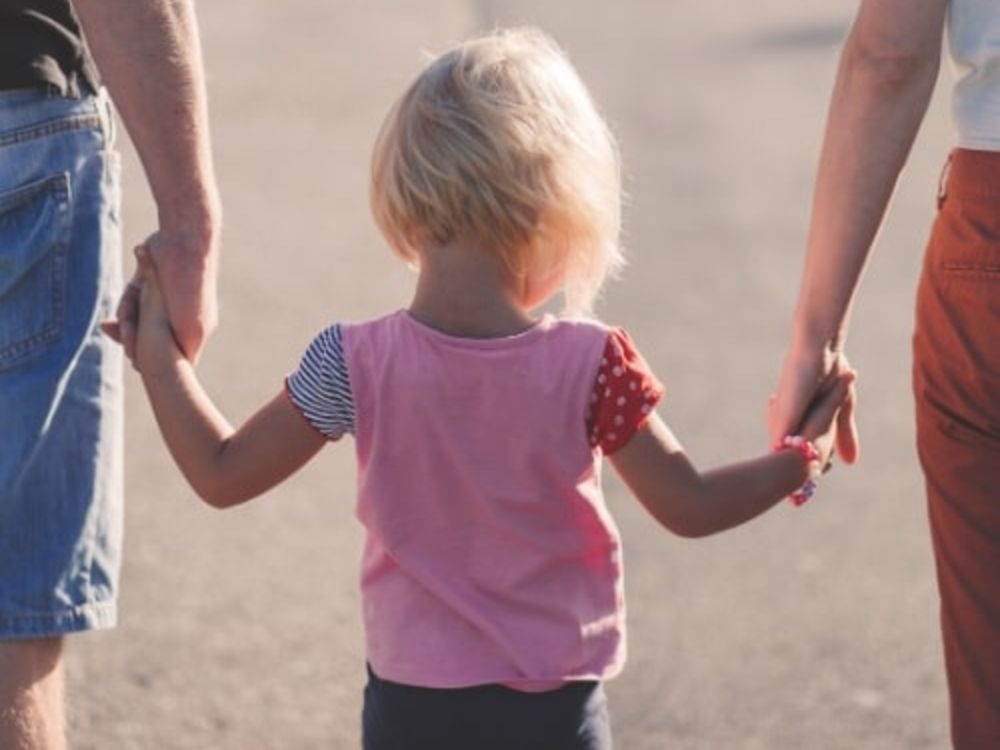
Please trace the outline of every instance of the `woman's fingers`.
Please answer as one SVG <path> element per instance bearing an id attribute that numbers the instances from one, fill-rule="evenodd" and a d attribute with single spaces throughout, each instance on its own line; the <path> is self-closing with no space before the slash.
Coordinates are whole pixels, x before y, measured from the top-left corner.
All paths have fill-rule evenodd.
<path id="1" fill-rule="evenodd" d="M 829 432 L 849 396 L 856 374 L 850 369 L 837 374 L 833 383 L 813 401 L 802 425 L 801 434 L 809 439 L 814 439 Z"/>
<path id="2" fill-rule="evenodd" d="M 857 394 L 855 383 L 851 382 L 848 392 L 840 411 L 837 416 L 837 437 L 836 444 L 838 456 L 846 463 L 851 464 L 858 459 L 860 452 L 859 438 L 855 416 L 855 409 Z"/>

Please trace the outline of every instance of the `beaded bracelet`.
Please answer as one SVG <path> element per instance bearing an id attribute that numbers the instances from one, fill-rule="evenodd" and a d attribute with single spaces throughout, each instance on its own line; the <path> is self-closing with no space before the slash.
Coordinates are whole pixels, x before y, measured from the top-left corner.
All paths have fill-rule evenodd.
<path id="1" fill-rule="evenodd" d="M 809 465 L 809 477 L 800 488 L 788 496 L 789 502 L 798 507 L 808 501 L 814 494 L 817 487 L 817 480 L 821 472 L 818 463 L 821 456 L 817 448 L 811 441 L 799 435 L 788 435 L 774 445 L 774 451 L 787 450 L 796 450 Z"/>

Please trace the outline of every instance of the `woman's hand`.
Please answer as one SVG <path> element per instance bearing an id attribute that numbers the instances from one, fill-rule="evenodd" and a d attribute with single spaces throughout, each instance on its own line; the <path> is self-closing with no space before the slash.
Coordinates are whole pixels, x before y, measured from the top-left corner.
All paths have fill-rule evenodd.
<path id="1" fill-rule="evenodd" d="M 856 401 L 855 374 L 842 351 L 823 350 L 816 354 L 800 354 L 793 349 L 786 358 L 776 393 L 769 401 L 768 424 L 772 444 L 791 434 L 800 434 L 811 439 L 822 437 L 828 439 L 831 452 L 835 444 L 837 454 L 848 464 L 855 462 L 859 454 L 857 427 L 854 417 Z M 829 411 L 834 404 L 830 402 L 838 383 L 849 375 L 843 403 L 836 403 L 834 411 Z M 828 417 L 832 421 L 828 426 L 824 422 Z"/>
<path id="2" fill-rule="evenodd" d="M 853 428 L 853 405 L 856 399 L 855 388 L 856 373 L 848 364 L 841 355 L 835 362 L 830 373 L 824 379 L 794 430 L 789 430 L 775 438 L 781 440 L 785 435 L 794 434 L 800 435 L 813 443 L 819 453 L 819 462 L 824 468 L 828 467 L 835 449 L 849 463 L 856 455 L 856 436 L 850 433 Z M 852 445 L 853 454 L 842 447 L 846 443 Z"/>

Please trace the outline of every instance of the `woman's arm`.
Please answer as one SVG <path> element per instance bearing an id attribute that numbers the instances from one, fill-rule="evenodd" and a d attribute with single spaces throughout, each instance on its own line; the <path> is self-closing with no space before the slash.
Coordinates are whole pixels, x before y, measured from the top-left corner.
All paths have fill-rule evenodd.
<path id="1" fill-rule="evenodd" d="M 135 364 L 140 373 L 161 432 L 174 459 L 197 494 L 210 505 L 222 508 L 244 502 L 272 488 L 300 468 L 323 447 L 327 439 L 311 426 L 292 404 L 285 393 L 280 393 L 237 429 L 232 428 L 201 386 L 191 364 L 181 352 L 172 334 L 155 268 L 141 248 L 139 254 L 142 285 Z"/>
<path id="2" fill-rule="evenodd" d="M 737 526 L 759 515 L 801 487 L 810 475 L 810 462 L 796 450 L 782 450 L 757 458 L 700 472 L 691 464 L 678 440 L 655 413 L 626 445 L 610 457 L 616 470 L 638 499 L 661 525 L 684 537 L 702 537 Z M 802 434 L 813 442 L 820 454 L 818 464 L 825 464 L 832 450 L 834 435 L 833 425 L 839 408 L 850 396 L 854 374 L 847 370 L 839 374 L 836 380 L 812 408 L 803 427 Z"/>
<path id="3" fill-rule="evenodd" d="M 928 105 L 938 73 L 947 0 L 863 0 L 842 52 L 832 95 L 816 181 L 804 272 L 794 316 L 791 341 L 770 419 L 771 438 L 793 431 L 817 389 L 822 385 L 844 347 L 851 303 L 871 247 L 900 174 Z M 839 449 L 846 461 L 854 460 L 856 448 L 853 425 L 847 424 L 851 411 L 846 409 Z"/>

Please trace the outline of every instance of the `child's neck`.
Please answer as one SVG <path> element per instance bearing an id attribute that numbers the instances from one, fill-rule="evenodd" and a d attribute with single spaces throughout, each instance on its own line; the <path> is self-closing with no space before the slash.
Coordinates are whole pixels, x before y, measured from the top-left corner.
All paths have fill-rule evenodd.
<path id="1" fill-rule="evenodd" d="M 534 325 L 537 320 L 518 303 L 509 274 L 495 255 L 483 249 L 455 244 L 430 248 L 422 253 L 416 292 L 408 310 L 413 317 L 432 328 L 451 335 L 472 338 L 493 338 L 514 335 Z"/>

